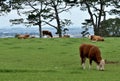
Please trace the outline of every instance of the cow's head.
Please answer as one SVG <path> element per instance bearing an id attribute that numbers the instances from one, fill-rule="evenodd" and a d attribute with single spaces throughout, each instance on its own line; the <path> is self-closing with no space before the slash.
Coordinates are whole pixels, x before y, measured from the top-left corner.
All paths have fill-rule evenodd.
<path id="1" fill-rule="evenodd" d="M 105 60 L 103 58 L 100 62 L 100 64 L 98 66 L 98 70 L 102 70 L 103 72 L 105 64 Z"/>

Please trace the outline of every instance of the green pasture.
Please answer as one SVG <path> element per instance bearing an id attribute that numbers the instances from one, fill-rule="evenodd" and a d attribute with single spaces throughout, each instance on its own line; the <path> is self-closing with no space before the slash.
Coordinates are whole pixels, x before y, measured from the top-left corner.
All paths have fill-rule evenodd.
<path id="1" fill-rule="evenodd" d="M 0 81 L 120 81 L 120 38 L 116 38 L 112 37 L 110 38 L 105 38 L 105 41 L 103 42 L 91 42 L 89 39 L 85 38 L 48 38 L 42 39 L 36 38 L 30 39 L 26 39 L 6 38 L 1 38 L 0 41 Z M 79 54 L 79 45 L 83 43 L 88 43 L 93 44 L 99 47 L 101 51 L 102 55 L 102 57 L 106 59 L 108 63 L 105 66 L 105 71 L 100 71 L 96 70 L 96 65 L 93 61 L 93 63 L 92 69 L 89 70 L 88 65 L 89 67 L 88 60 L 87 61 L 86 65 L 86 69 L 84 70 L 81 68 Z"/>

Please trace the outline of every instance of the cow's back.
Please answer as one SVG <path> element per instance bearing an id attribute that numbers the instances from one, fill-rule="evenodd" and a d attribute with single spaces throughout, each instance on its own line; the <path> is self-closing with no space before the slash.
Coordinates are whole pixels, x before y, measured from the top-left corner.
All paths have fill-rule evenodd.
<path id="1" fill-rule="evenodd" d="M 79 48 L 80 52 L 80 56 L 83 57 L 88 57 L 90 49 L 91 49 L 92 45 L 88 44 L 84 44 L 80 45 L 80 50 Z"/>
<path id="2" fill-rule="evenodd" d="M 92 46 L 90 50 L 89 49 L 89 53 L 88 57 L 91 58 L 92 58 L 95 60 L 100 58 L 101 60 L 101 53 L 98 47 L 96 46 Z M 95 57 L 96 59 L 94 59 Z"/>

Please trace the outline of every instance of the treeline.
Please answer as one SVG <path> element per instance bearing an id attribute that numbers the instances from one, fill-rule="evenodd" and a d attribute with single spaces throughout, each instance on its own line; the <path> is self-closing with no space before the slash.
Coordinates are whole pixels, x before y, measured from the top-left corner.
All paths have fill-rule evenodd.
<path id="1" fill-rule="evenodd" d="M 0 16 L 2 16 L 7 13 L 11 12 L 12 10 L 16 10 L 19 15 L 24 14 L 26 15 L 26 18 L 22 17 L 19 19 L 12 19 L 9 21 L 13 24 L 23 24 L 23 22 L 26 26 L 37 25 L 39 26 L 39 29 L 40 35 L 38 36 L 42 37 L 42 32 L 41 34 L 42 28 L 42 26 L 48 24 L 46 25 L 50 25 L 50 27 L 54 27 L 55 28 L 57 32 L 55 33 L 59 35 L 59 37 L 62 37 L 62 32 L 66 30 L 66 31 L 68 30 L 63 28 L 66 26 L 68 26 L 72 24 L 71 20 L 67 19 L 61 19 L 60 16 L 61 13 L 66 12 L 66 13 L 71 9 L 76 7 L 80 8 L 80 11 L 85 11 L 89 14 L 89 18 L 86 18 L 84 22 L 81 24 L 83 24 L 83 28 L 85 28 L 85 31 L 82 32 L 83 35 L 88 34 L 88 28 L 93 26 L 94 34 L 104 36 L 120 36 L 120 23 L 119 15 L 120 17 L 120 12 L 119 7 L 120 9 L 120 4 L 119 0 L 0 0 Z M 110 19 L 106 19 L 106 15 L 108 15 L 108 14 L 112 16 L 113 15 L 115 15 L 119 18 Z M 21 10 L 25 11 L 21 13 L 20 10 Z M 55 22 L 55 24 L 52 24 L 52 22 Z M 77 14 L 75 14 L 79 16 L 81 15 Z"/>

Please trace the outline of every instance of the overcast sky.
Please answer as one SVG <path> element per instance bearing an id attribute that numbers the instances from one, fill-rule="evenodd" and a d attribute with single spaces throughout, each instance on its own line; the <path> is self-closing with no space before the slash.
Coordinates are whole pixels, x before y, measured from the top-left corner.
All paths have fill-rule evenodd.
<path id="1" fill-rule="evenodd" d="M 81 23 L 84 22 L 84 19 L 89 18 L 89 14 L 88 16 L 87 12 L 80 11 L 79 8 L 75 8 L 77 7 L 73 8 L 74 9 L 70 10 L 70 12 L 61 14 L 60 17 L 63 18 L 71 19 L 71 20 L 73 23 L 74 24 L 70 26 L 78 27 L 81 27 Z M 24 27 L 26 26 L 22 25 L 11 26 L 11 23 L 9 23 L 9 19 L 19 18 L 21 16 L 18 16 L 16 11 L 13 11 L 7 15 L 4 16 L 0 16 L 0 28 L 5 28 L 9 27 L 7 28 L 12 27 Z M 109 16 L 106 17 L 109 18 Z"/>
<path id="2" fill-rule="evenodd" d="M 73 23 L 72 27 L 73 26 L 80 26 L 82 22 L 83 22 L 85 18 L 89 17 L 87 13 L 88 12 L 80 12 L 79 8 L 75 8 L 71 10 L 71 11 L 67 13 L 63 13 L 59 16 L 62 18 L 64 18 L 71 19 L 71 20 Z M 19 14 L 18 16 L 16 12 L 17 11 L 13 11 L 7 15 L 3 16 L 0 16 L 0 28 L 9 27 L 11 27 L 11 23 L 9 23 L 9 19 L 20 18 Z M 20 25 L 16 25 L 16 27 L 18 26 Z M 19 26 L 23 26 L 25 25 L 21 25 Z"/>

